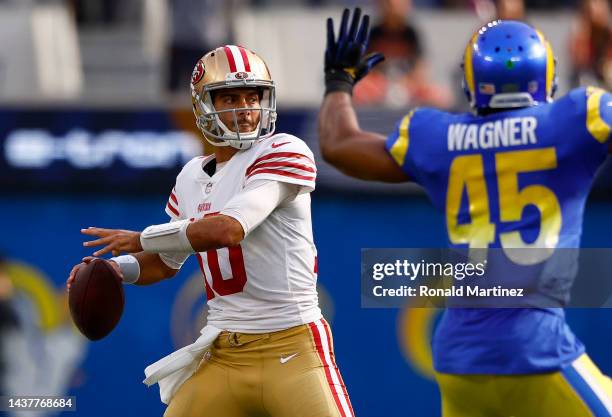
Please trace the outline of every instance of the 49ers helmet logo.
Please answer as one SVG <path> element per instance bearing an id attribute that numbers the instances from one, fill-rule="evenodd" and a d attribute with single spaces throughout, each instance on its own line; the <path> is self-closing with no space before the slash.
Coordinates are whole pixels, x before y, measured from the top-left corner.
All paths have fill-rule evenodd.
<path id="1" fill-rule="evenodd" d="M 191 79 L 191 83 L 195 85 L 196 84 L 202 79 L 205 73 L 205 69 L 202 60 L 199 60 L 194 68 Z"/>
<path id="2" fill-rule="evenodd" d="M 244 79 L 248 78 L 249 75 L 245 72 L 238 72 L 234 75 L 236 79 Z"/>

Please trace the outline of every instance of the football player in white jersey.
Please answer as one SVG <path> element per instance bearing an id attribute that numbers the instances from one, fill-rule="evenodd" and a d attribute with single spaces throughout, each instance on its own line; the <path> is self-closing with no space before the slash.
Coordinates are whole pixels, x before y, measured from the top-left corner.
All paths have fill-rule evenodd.
<path id="1" fill-rule="evenodd" d="M 203 362 L 184 366 L 192 370 L 176 384 L 174 375 L 171 390 L 161 386 L 163 402 L 169 403 L 165 417 L 192 416 L 348 417 L 354 415 L 349 397 L 334 358 L 332 336 L 319 308 L 316 289 L 317 269 L 316 247 L 313 243 L 309 193 L 315 188 L 316 168 L 312 152 L 302 140 L 287 134 L 274 134 L 276 117 L 275 88 L 265 62 L 253 52 L 240 46 L 228 45 L 212 50 L 199 60 L 192 75 L 191 90 L 196 123 L 207 141 L 214 145 L 214 154 L 191 159 L 179 174 L 166 207 L 171 222 L 148 227 L 142 232 L 96 228 L 82 229 L 83 234 L 97 238 L 83 244 L 88 247 L 103 246 L 94 256 L 113 252 L 112 260 L 127 284 L 147 285 L 174 276 L 189 255 L 195 252 L 204 276 L 208 305 L 207 330 L 215 329 L 212 346 L 198 357 Z M 69 289 L 78 268 L 92 259 L 88 257 L 71 271 L 67 284 Z M 147 374 L 154 382 L 163 379 Z"/>

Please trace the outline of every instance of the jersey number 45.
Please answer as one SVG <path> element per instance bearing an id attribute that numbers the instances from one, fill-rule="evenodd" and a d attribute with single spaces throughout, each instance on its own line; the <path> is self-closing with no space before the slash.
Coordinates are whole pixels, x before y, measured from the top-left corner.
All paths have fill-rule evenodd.
<path id="1" fill-rule="evenodd" d="M 542 149 L 501 152 L 495 154 L 495 165 L 499 203 L 499 222 L 521 222 L 524 208 L 528 205 L 534 205 L 540 212 L 540 223 L 539 232 L 536 239 L 530 243 L 526 243 L 518 230 L 499 233 L 500 244 L 510 259 L 519 264 L 535 264 L 543 261 L 551 255 L 558 242 L 562 223 L 560 206 L 557 198 L 552 190 L 541 184 L 535 184 L 519 189 L 519 174 L 553 169 L 557 167 L 556 151 L 554 146 Z M 490 200 L 486 182 L 483 155 L 479 154 L 457 156 L 450 166 L 446 203 L 446 219 L 449 238 L 452 244 L 468 244 L 470 249 L 477 249 L 487 248 L 496 241 L 496 224 L 491 222 Z M 459 216 L 464 188 L 467 194 L 470 218 L 470 223 L 459 223 Z M 544 248 L 545 250 L 533 251 L 529 257 L 521 256 L 518 252 L 507 251 L 511 248 Z"/>

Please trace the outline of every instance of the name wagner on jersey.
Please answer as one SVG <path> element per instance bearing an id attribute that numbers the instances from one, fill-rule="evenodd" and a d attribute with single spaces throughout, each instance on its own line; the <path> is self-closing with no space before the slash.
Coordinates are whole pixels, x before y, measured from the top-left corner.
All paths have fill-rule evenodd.
<path id="1" fill-rule="evenodd" d="M 487 122 L 481 125 L 460 123 L 454 124 L 450 124 L 448 128 L 447 141 L 449 151 L 458 151 L 520 146 L 530 144 L 537 144 L 536 130 L 537 126 L 537 119 L 534 117 L 516 117 Z"/>

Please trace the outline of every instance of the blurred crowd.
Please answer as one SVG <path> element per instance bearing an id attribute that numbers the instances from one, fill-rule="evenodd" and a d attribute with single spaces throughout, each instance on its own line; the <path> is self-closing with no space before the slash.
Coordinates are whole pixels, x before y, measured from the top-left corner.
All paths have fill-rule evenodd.
<path id="1" fill-rule="evenodd" d="M 612 90 L 612 29 L 610 23 L 611 17 L 609 0 L 584 0 L 581 5 L 579 13 L 572 29 L 569 44 L 572 67 L 570 83 L 574 85 L 596 84 L 605 86 L 608 90 Z"/>
<path id="2" fill-rule="evenodd" d="M 167 91 L 184 94 L 193 66 L 202 53 L 220 44 L 235 41 L 232 15 L 239 8 L 262 8 L 279 6 L 310 7 L 364 6 L 374 11 L 370 50 L 383 52 L 387 59 L 355 89 L 355 101 L 361 105 L 399 107 L 418 105 L 428 105 L 450 109 L 458 101 L 457 92 L 431 80 L 430 69 L 435 63 L 430 62 L 428 51 L 436 45 L 424 44 L 420 26 L 425 25 L 423 21 L 415 22 L 413 12 L 415 8 L 463 8 L 475 14 L 481 23 L 496 18 L 505 19 L 528 20 L 531 10 L 575 10 L 575 18 L 566 43 L 571 67 L 570 74 L 564 74 L 570 87 L 588 84 L 596 84 L 612 90 L 612 31 L 609 0 L 223 0 L 136 0 L 125 2 L 117 0 L 55 0 L 69 5 L 78 27 L 110 26 L 136 22 L 143 19 L 145 4 L 164 4 L 167 20 L 167 31 L 164 60 L 167 65 L 164 86 Z M 454 68 L 449 68 L 449 76 L 454 77 L 452 85 L 456 85 L 459 77 Z M 22 0 L 31 3 L 48 3 L 54 0 Z M 14 2 L 18 0 L 0 0 L 0 4 Z"/>
<path id="3" fill-rule="evenodd" d="M 430 105 L 443 108 L 450 108 L 456 99 L 450 90 L 429 80 L 427 45 L 423 43 L 419 30 L 411 18 L 414 7 L 470 8 L 484 21 L 495 18 L 521 20 L 528 19 L 528 10 L 542 8 L 573 7 L 577 9 L 577 16 L 568 41 L 572 67 L 570 82 L 572 86 L 587 83 L 594 83 L 612 88 L 612 46 L 610 16 L 610 6 L 607 0 L 395 0 L 375 0 L 370 2 L 377 10 L 371 36 L 370 50 L 383 52 L 387 60 L 359 85 L 355 92 L 355 102 L 364 105 L 386 105 L 392 107 L 402 107 L 408 105 Z M 256 7 L 269 7 L 280 3 L 287 4 L 285 0 L 235 0 L 220 2 L 209 0 L 169 0 L 170 23 L 169 50 L 169 68 L 166 85 L 170 91 L 175 91 L 185 85 L 194 63 L 202 53 L 220 43 L 232 41 L 231 13 L 233 8 L 248 5 Z M 118 9 L 124 5 L 117 0 L 71 0 L 77 21 L 82 24 L 88 21 L 109 22 L 119 17 Z M 365 2 L 356 0 L 296 0 L 291 3 L 304 6 L 357 5 Z"/>
<path id="4" fill-rule="evenodd" d="M 370 50 L 382 52 L 386 56 L 386 60 L 358 85 L 355 91 L 355 101 L 360 104 L 371 105 L 386 105 L 390 107 L 399 107 L 423 105 L 445 108 L 452 107 L 455 97 L 442 86 L 437 85 L 428 78 L 426 46 L 421 42 L 418 28 L 411 22 L 411 14 L 414 5 L 412 0 L 377 0 L 378 18 L 371 31 Z M 610 5 L 608 0 L 582 0 L 568 41 L 571 61 L 570 86 L 590 84 L 612 89 L 612 27 L 610 23 Z M 458 1 L 446 2 L 456 6 L 470 4 L 483 21 L 495 19 L 514 20 L 528 20 L 527 12 L 530 5 L 545 6 L 546 1 L 500 0 L 483 0 L 481 1 Z M 554 5 L 564 3 L 557 1 Z"/>

